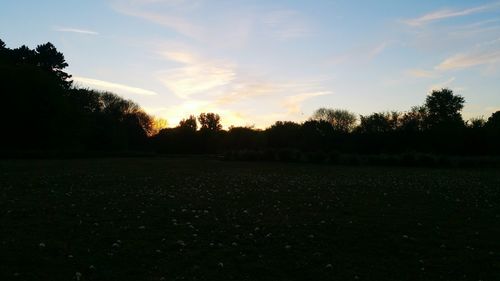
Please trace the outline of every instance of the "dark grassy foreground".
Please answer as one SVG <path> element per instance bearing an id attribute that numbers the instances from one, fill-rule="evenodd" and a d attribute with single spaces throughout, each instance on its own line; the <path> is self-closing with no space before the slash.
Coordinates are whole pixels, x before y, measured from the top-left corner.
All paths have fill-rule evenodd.
<path id="1" fill-rule="evenodd" d="M 438 169 L 343 167 L 272 163 L 252 163 L 222 162 L 206 159 L 90 159 L 86 160 L 5 160 L 0 163 L 0 280 L 500 280 L 500 171 L 496 169 Z"/>

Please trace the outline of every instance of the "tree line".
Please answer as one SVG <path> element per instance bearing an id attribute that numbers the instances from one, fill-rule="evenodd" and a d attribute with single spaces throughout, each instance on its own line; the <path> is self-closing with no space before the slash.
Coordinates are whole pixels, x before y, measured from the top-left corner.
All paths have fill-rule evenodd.
<path id="1" fill-rule="evenodd" d="M 230 127 L 226 131 L 222 128 L 220 116 L 215 113 L 202 113 L 198 116 L 191 115 L 180 121 L 176 127 L 161 129 L 159 120 L 147 114 L 134 102 L 120 97 L 112 93 L 77 87 L 72 83 L 71 76 L 63 70 L 68 66 L 63 55 L 50 43 L 42 44 L 33 49 L 23 46 L 13 49 L 8 48 L 0 39 L 0 90 L 4 107 L 1 112 L 2 136 L 0 143 L 2 152 L 56 151 L 69 152 L 114 152 L 137 151 L 165 154 L 199 153 L 224 154 L 229 158 L 294 160 L 307 158 L 316 161 L 336 158 L 339 154 L 384 155 L 415 153 L 435 155 L 500 155 L 500 111 L 493 113 L 488 119 L 476 118 L 465 121 L 461 113 L 466 100 L 449 89 L 434 90 L 426 97 L 422 105 L 414 107 L 405 112 L 391 111 L 359 116 L 347 110 L 330 108 L 321 108 L 315 111 L 309 119 L 303 122 L 278 121 L 264 130 L 247 127 Z"/>
<path id="2" fill-rule="evenodd" d="M 226 152 L 232 157 L 244 159 L 249 158 L 294 160 L 305 156 L 314 158 L 318 161 L 339 153 L 371 155 L 417 153 L 435 155 L 487 156 L 500 154 L 500 111 L 495 112 L 486 120 L 479 118 L 464 121 L 461 112 L 465 102 L 464 98 L 449 89 L 433 90 L 426 98 L 423 105 L 413 107 L 405 112 L 391 111 L 358 116 L 348 110 L 327 108 L 321 108 L 315 111 L 309 119 L 301 123 L 286 121 L 278 121 L 268 128 L 261 130 L 250 127 L 230 127 L 227 131 L 221 129 L 219 115 L 212 113 L 202 114 L 197 118 L 192 115 L 180 121 L 177 127 L 160 130 L 158 134 L 152 137 L 153 145 L 157 151 L 165 153 L 209 153 Z"/>
<path id="3" fill-rule="evenodd" d="M 63 71 L 68 66 L 63 55 L 50 43 L 39 45 L 34 49 L 23 46 L 13 49 L 7 48 L 4 42 L 0 40 L 0 89 L 3 107 L 0 112 L 3 132 L 0 142 L 2 152 L 53 151 L 119 151 L 147 149 L 149 137 L 154 134 L 154 119 L 146 113 L 135 103 L 108 92 L 103 92 L 74 86 L 70 75 Z"/>

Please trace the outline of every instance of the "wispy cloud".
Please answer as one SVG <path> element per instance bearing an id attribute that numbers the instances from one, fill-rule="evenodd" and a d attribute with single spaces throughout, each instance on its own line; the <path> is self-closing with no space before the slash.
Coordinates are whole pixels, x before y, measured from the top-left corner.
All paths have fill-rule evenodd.
<path id="1" fill-rule="evenodd" d="M 455 77 L 452 77 L 447 80 L 430 86 L 429 91 L 430 92 L 434 90 L 439 90 L 443 88 L 445 88 L 451 85 L 456 79 Z M 457 90 L 456 87 L 455 90 Z"/>
<path id="2" fill-rule="evenodd" d="M 141 18 L 148 21 L 161 25 L 170 29 L 178 33 L 188 37 L 198 39 L 202 37 L 205 32 L 204 28 L 189 21 L 181 17 L 173 15 L 168 15 L 168 14 L 150 11 L 146 11 L 139 8 L 132 7 L 126 6 L 116 6 L 115 9 L 123 14 L 130 16 Z"/>
<path id="3" fill-rule="evenodd" d="M 471 53 L 465 54 L 458 54 L 453 56 L 446 59 L 437 66 L 436 69 L 441 70 L 448 70 L 461 69 L 480 65 L 491 64 L 495 64 L 500 62 L 500 49 L 495 50 L 481 51 L 476 51 Z"/>
<path id="4" fill-rule="evenodd" d="M 236 74 L 234 68 L 230 63 L 205 59 L 200 57 L 195 54 L 184 51 L 165 51 L 160 54 L 166 59 L 183 65 L 159 73 L 158 76 L 164 85 L 177 96 L 183 98 L 187 98 L 195 94 L 207 92 L 229 84 L 235 79 Z"/>
<path id="5" fill-rule="evenodd" d="M 412 69 L 407 71 L 407 73 L 413 77 L 420 78 L 432 78 L 436 75 L 434 71 L 425 70 L 419 69 Z"/>
<path id="6" fill-rule="evenodd" d="M 216 101 L 219 105 L 226 105 L 232 103 L 245 102 L 252 99 L 258 98 L 262 100 L 265 99 L 269 101 L 274 100 L 279 100 L 279 103 L 289 109 L 291 104 L 296 104 L 298 107 L 303 102 L 307 100 L 305 97 L 312 93 L 317 93 L 322 92 L 326 93 L 321 86 L 321 83 L 327 80 L 326 78 L 314 79 L 292 82 L 284 82 L 272 81 L 256 77 L 248 77 L 240 75 L 227 91 L 220 95 Z M 303 93 L 309 93 L 306 95 Z"/>
<path id="7" fill-rule="evenodd" d="M 260 96 L 269 95 L 273 95 L 279 92 L 279 88 L 273 83 L 266 81 L 262 81 L 258 79 L 248 79 L 240 78 L 239 81 L 235 82 L 232 86 L 228 91 L 217 97 L 216 103 L 220 105 L 227 105 L 233 103 L 239 102 L 246 99 L 255 98 Z"/>
<path id="8" fill-rule="evenodd" d="M 149 22 L 163 27 L 186 38 L 203 43 L 205 48 L 216 47 L 220 48 L 239 47 L 245 45 L 250 35 L 253 24 L 253 13 L 233 11 L 230 15 L 226 14 L 221 10 L 214 8 L 213 16 L 209 18 L 205 17 L 200 17 L 199 13 L 205 5 L 205 1 L 201 0 L 118 0 L 112 2 L 111 7 L 117 12 L 125 15 L 142 19 Z M 221 3 L 215 2 L 209 6 L 214 7 Z"/>
<path id="9" fill-rule="evenodd" d="M 488 25 L 500 22 L 500 19 L 487 19 L 489 20 L 485 20 L 477 22 L 476 22 L 463 26 L 463 29 L 470 29 L 484 26 L 488 26 Z"/>
<path id="10" fill-rule="evenodd" d="M 76 82 L 86 86 L 92 86 L 102 90 L 113 91 L 119 93 L 123 92 L 127 93 L 140 95 L 151 96 L 157 95 L 156 92 L 140 88 L 112 82 L 89 78 L 76 76 L 73 76 L 73 80 Z"/>
<path id="11" fill-rule="evenodd" d="M 495 2 L 493 3 L 479 6 L 461 10 L 456 10 L 448 9 L 431 12 L 420 17 L 412 19 L 407 20 L 403 21 L 408 25 L 413 26 L 420 26 L 436 21 L 449 18 L 459 17 L 495 10 L 500 8 L 500 2 Z"/>
<path id="12" fill-rule="evenodd" d="M 99 33 L 95 31 L 84 29 L 73 28 L 65 27 L 54 27 L 53 30 L 60 32 L 67 32 L 83 34 L 90 35 L 98 35 Z"/>
<path id="13" fill-rule="evenodd" d="M 246 73 L 238 68 L 236 64 L 230 61 L 224 60 L 206 58 L 193 52 L 173 50 L 175 51 L 164 51 L 160 52 L 163 58 L 182 65 L 158 73 L 158 78 L 172 93 L 181 98 L 189 100 L 195 95 L 199 98 L 208 97 L 216 104 L 220 106 L 232 104 L 247 100 L 265 96 L 269 98 L 281 96 L 285 94 L 306 92 L 317 90 L 318 81 L 309 81 L 281 83 Z"/>
<path id="14" fill-rule="evenodd" d="M 327 63 L 336 65 L 337 64 L 346 64 L 344 63 L 353 64 L 357 64 L 370 62 L 389 48 L 399 42 L 396 40 L 387 40 L 376 44 L 361 46 L 351 49 L 344 53 L 339 55 L 334 56 L 327 61 Z"/>
<path id="15" fill-rule="evenodd" d="M 368 58 L 371 59 L 375 58 L 383 52 L 393 44 L 396 42 L 394 41 L 385 41 L 377 45 L 372 49 L 368 52 Z"/>
<path id="16" fill-rule="evenodd" d="M 301 107 L 304 102 L 308 100 L 319 96 L 328 95 L 332 94 L 332 92 L 328 91 L 322 91 L 318 92 L 304 93 L 287 97 L 283 102 L 283 106 L 287 109 L 289 114 L 296 114 L 300 112 L 301 111 Z"/>

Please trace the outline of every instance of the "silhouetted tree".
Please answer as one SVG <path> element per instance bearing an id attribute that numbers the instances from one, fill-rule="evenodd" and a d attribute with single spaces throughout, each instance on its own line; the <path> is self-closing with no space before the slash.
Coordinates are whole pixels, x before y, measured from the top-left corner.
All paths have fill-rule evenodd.
<path id="1" fill-rule="evenodd" d="M 0 39 L 0 64 L 4 64 L 6 63 L 8 59 L 8 55 L 9 51 L 6 47 L 5 43 Z"/>
<path id="2" fill-rule="evenodd" d="M 485 125 L 486 133 L 486 141 L 488 144 L 488 148 L 487 148 L 489 153 L 493 153 L 500 154 L 500 144 L 499 146 L 500 140 L 500 111 L 497 111 L 491 115 L 488 119 Z M 482 145 L 484 145 L 484 138 L 483 141 Z"/>
<path id="3" fill-rule="evenodd" d="M 10 54 L 11 53 L 10 57 L 12 62 L 16 64 L 30 64 L 34 65 L 36 61 L 36 52 L 24 45 L 20 47 L 12 50 L 11 50 Z"/>
<path id="4" fill-rule="evenodd" d="M 433 90 L 431 94 L 426 99 L 425 106 L 427 113 L 426 123 L 431 128 L 438 128 L 440 129 L 454 127 L 454 128 L 463 127 L 464 123 L 460 112 L 463 108 L 465 100 L 462 96 L 454 94 L 452 90 L 444 88 L 440 90 Z"/>
<path id="5" fill-rule="evenodd" d="M 201 113 L 198 118 L 198 120 L 200 124 L 200 130 L 206 130 L 215 132 L 220 130 L 222 129 L 222 125 L 220 123 L 220 117 L 218 114 L 214 113 Z"/>
<path id="6" fill-rule="evenodd" d="M 286 148 L 297 147 L 298 138 L 300 134 L 301 125 L 294 122 L 288 121 L 278 121 L 265 131 L 267 138 L 269 146 L 275 148 Z"/>
<path id="7" fill-rule="evenodd" d="M 224 145 L 227 150 L 256 150 L 265 148 L 265 140 L 264 136 L 263 131 L 255 129 L 252 127 L 235 127 L 231 126 L 228 131 L 225 135 L 225 141 Z"/>
<path id="8" fill-rule="evenodd" d="M 374 133 L 381 134 L 396 130 L 400 127 L 401 117 L 401 113 L 394 111 L 392 112 L 378 113 L 374 113 L 368 116 L 360 116 L 360 124 L 357 128 L 358 131 L 362 133 Z"/>
<path id="9" fill-rule="evenodd" d="M 336 135 L 333 126 L 329 122 L 322 120 L 309 120 L 301 124 L 299 142 L 300 140 L 300 149 L 307 151 L 318 151 L 316 150 L 326 151 L 330 150 L 333 146 Z"/>
<path id="10" fill-rule="evenodd" d="M 410 109 L 410 111 L 406 112 L 401 116 L 400 121 L 400 125 L 401 129 L 407 132 L 418 132 L 423 131 L 426 127 L 426 122 L 428 114 L 426 107 L 422 106 L 415 106 Z"/>
<path id="11" fill-rule="evenodd" d="M 62 71 L 68 66 L 63 55 L 50 43 L 40 45 L 34 50 L 24 46 L 14 49 L 7 48 L 0 39 L 0 95 L 3 107 L 0 113 L 0 126 L 2 130 L 0 141 L 0 151 L 124 151 L 153 149 L 161 153 L 218 153 L 229 150 L 232 155 L 245 155 L 250 159 L 276 159 L 290 161 L 306 161 L 323 162 L 338 158 L 338 153 L 362 154 L 411 153 L 418 152 L 441 154 L 470 154 L 483 155 L 500 154 L 500 111 L 493 113 L 486 122 L 481 118 L 474 118 L 465 123 L 462 118 L 461 113 L 465 100 L 448 89 L 435 90 L 427 97 L 423 106 L 417 106 L 406 112 L 382 112 L 360 117 L 360 124 L 356 126 L 356 115 L 346 110 L 319 108 L 308 121 L 301 123 L 280 120 L 265 130 L 258 130 L 251 127 L 230 127 L 228 131 L 223 131 L 219 115 L 215 113 L 201 113 L 198 118 L 192 115 L 180 121 L 176 128 L 165 128 L 165 123 L 148 115 L 134 102 L 111 93 L 73 87 L 69 75 Z M 198 120 L 201 126 L 198 132 Z"/>
<path id="12" fill-rule="evenodd" d="M 431 94 L 427 96 L 424 106 L 426 110 L 425 129 L 422 142 L 428 152 L 436 153 L 449 154 L 460 152 L 465 150 L 467 145 L 465 142 L 465 123 L 462 118 L 461 113 L 465 101 L 463 97 L 459 95 L 455 95 L 451 89 L 434 90 Z"/>
<path id="13" fill-rule="evenodd" d="M 354 128 L 356 124 L 356 119 L 357 121 L 356 115 L 352 113 L 347 110 L 337 109 L 324 108 L 320 108 L 315 111 L 311 119 L 320 121 L 320 120 L 328 122 L 332 125 L 335 130 L 341 132 L 346 133 L 351 132 Z"/>
<path id="14" fill-rule="evenodd" d="M 500 133 L 500 111 L 497 111 L 491 115 L 488 119 L 485 125 L 488 129 L 494 130 L 498 130 Z"/>
<path id="15" fill-rule="evenodd" d="M 154 133 L 154 120 L 136 104 L 110 93 L 103 93 L 96 91 L 71 87 L 70 75 L 62 71 L 68 66 L 62 54 L 50 43 L 39 45 L 34 51 L 25 46 L 14 49 L 7 48 L 1 40 L 0 55 L 0 91 L 4 107 L 0 114 L 0 120 L 4 137 L 0 139 L 0 150 L 20 151 L 24 150 L 37 151 L 55 151 L 59 150 L 70 151 L 116 151 L 145 149 L 149 136 Z"/>
<path id="16" fill-rule="evenodd" d="M 471 129 L 475 129 L 476 130 L 484 128 L 486 121 L 482 118 L 470 118 L 466 123 L 467 127 Z"/>
<path id="17" fill-rule="evenodd" d="M 197 123 L 196 118 L 194 115 L 190 115 L 188 118 L 184 119 L 182 119 L 179 123 L 178 128 L 194 132 L 197 130 Z"/>
<path id="18" fill-rule="evenodd" d="M 65 60 L 64 55 L 58 51 L 52 43 L 48 42 L 48 43 L 40 45 L 39 44 L 35 50 L 36 52 L 36 62 L 39 67 L 48 71 L 52 72 L 62 81 L 64 85 L 68 87 L 70 85 L 70 81 L 67 80 L 71 78 L 71 76 L 62 70 L 68 66 Z"/>

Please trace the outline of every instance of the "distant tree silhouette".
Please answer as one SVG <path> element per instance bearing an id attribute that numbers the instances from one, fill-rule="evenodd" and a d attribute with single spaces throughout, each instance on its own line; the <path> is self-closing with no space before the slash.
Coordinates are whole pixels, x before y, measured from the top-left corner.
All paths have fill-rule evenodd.
<path id="1" fill-rule="evenodd" d="M 26 46 L 10 49 L 0 39 L 0 95 L 3 107 L 0 113 L 0 126 L 2 133 L 0 140 L 0 153 L 30 151 L 41 152 L 58 151 L 81 152 L 97 152 L 155 151 L 159 153 L 220 153 L 229 151 L 233 154 L 255 159 L 316 162 L 337 161 L 340 154 L 370 155 L 409 154 L 405 161 L 416 161 L 415 153 L 434 154 L 431 158 L 437 159 L 441 155 L 500 155 L 500 111 L 495 112 L 486 121 L 481 118 L 473 118 L 464 123 L 461 113 L 466 100 L 449 89 L 443 89 L 430 93 L 422 106 L 416 106 L 405 112 L 380 112 L 360 117 L 359 126 L 355 114 L 345 110 L 322 108 L 315 111 L 310 120 L 300 123 L 288 121 L 278 121 L 264 131 L 250 127 L 231 127 L 226 132 L 222 127 L 220 117 L 217 113 L 200 113 L 197 119 L 194 114 L 181 120 L 176 128 L 166 128 L 166 122 L 152 117 L 142 110 L 138 104 L 111 93 L 82 88 L 74 87 L 68 74 L 63 71 L 68 65 L 63 55 L 50 43 L 39 45 L 33 50 Z M 428 157 L 424 161 L 436 162 Z"/>
<path id="2" fill-rule="evenodd" d="M 260 130 L 255 129 L 252 127 L 237 127 L 231 126 L 228 131 L 225 137 L 224 147 L 228 150 L 257 150 L 265 148 L 265 139 L 264 132 Z"/>
<path id="3" fill-rule="evenodd" d="M 431 94 L 426 98 L 425 105 L 428 114 L 426 119 L 427 125 L 431 128 L 436 128 L 440 129 L 454 127 L 461 127 L 465 124 L 460 113 L 463 108 L 465 101 L 463 97 L 459 95 L 455 95 L 452 90 L 445 88 L 438 90 L 433 90 Z"/>
<path id="4" fill-rule="evenodd" d="M 357 129 L 359 132 L 364 133 L 381 134 L 390 132 L 396 130 L 400 128 L 401 118 L 401 113 L 394 111 L 392 112 L 374 113 L 368 116 L 360 116 L 360 124 Z"/>
<path id="5" fill-rule="evenodd" d="M 220 131 L 222 129 L 222 125 L 220 123 L 220 117 L 218 114 L 214 113 L 201 113 L 198 118 L 198 120 L 200 124 L 200 130 L 206 130 L 216 132 L 216 131 Z"/>
<path id="6" fill-rule="evenodd" d="M 489 143 L 488 152 L 490 153 L 495 152 L 500 155 L 500 144 L 499 146 L 500 140 L 500 111 L 497 111 L 491 115 L 488 119 L 485 125 L 487 140 L 488 145 Z M 484 141 L 483 144 L 484 146 Z"/>
<path id="7" fill-rule="evenodd" d="M 463 97 L 459 95 L 455 95 L 451 89 L 444 88 L 440 90 L 434 90 L 426 98 L 424 106 L 426 111 L 426 118 L 424 124 L 425 131 L 422 136 L 424 145 L 429 152 L 436 153 L 451 154 L 458 151 L 462 151 L 466 150 L 465 133 L 465 123 L 462 118 L 461 112 L 465 101 Z"/>
<path id="8" fill-rule="evenodd" d="M 422 106 L 414 106 L 407 112 L 403 113 L 400 119 L 400 125 L 401 129 L 407 132 L 420 132 L 426 129 L 426 122 L 428 114 L 426 107 Z"/>
<path id="9" fill-rule="evenodd" d="M 153 136 L 153 142 L 157 151 L 163 153 L 201 153 L 205 152 L 203 147 L 202 149 L 201 139 L 197 131 L 197 121 L 195 115 L 191 115 L 186 118 L 181 120 L 176 128 L 165 128 L 159 131 L 157 135 Z"/>
<path id="10" fill-rule="evenodd" d="M 14 49 L 10 52 L 11 54 L 10 58 L 12 62 L 19 65 L 20 64 L 29 64 L 34 65 L 36 61 L 35 56 L 36 58 L 36 52 L 24 45 L 20 47 L 15 49 Z"/>
<path id="11" fill-rule="evenodd" d="M 300 149 L 307 151 L 319 151 L 317 150 L 326 151 L 331 150 L 335 143 L 337 135 L 331 123 L 323 120 L 308 120 L 301 125 L 300 132 L 300 136 L 298 140 L 300 141 Z"/>
<path id="12" fill-rule="evenodd" d="M 68 66 L 65 60 L 64 55 L 58 51 L 52 43 L 49 42 L 44 44 L 37 46 L 35 50 L 35 57 L 37 65 L 43 69 L 52 72 L 62 81 L 64 86 L 69 87 L 72 82 L 68 81 L 72 76 L 62 70 Z"/>
<path id="13" fill-rule="evenodd" d="M 348 110 L 325 108 L 320 108 L 314 112 L 311 119 L 320 121 L 320 120 L 328 122 L 332 125 L 335 130 L 341 132 L 346 133 L 351 132 L 354 128 L 356 124 L 357 119 L 355 114 L 348 111 Z"/>
<path id="14" fill-rule="evenodd" d="M 197 129 L 197 121 L 195 116 L 194 115 L 190 115 L 189 117 L 180 121 L 178 127 L 179 128 L 190 131 L 195 132 Z"/>
<path id="15" fill-rule="evenodd" d="M 300 130 L 301 126 L 297 123 L 288 121 L 278 121 L 266 130 L 266 134 L 269 146 L 275 148 L 288 148 L 297 147 L 298 138 L 300 134 Z"/>
<path id="16" fill-rule="evenodd" d="M 485 125 L 488 128 L 492 130 L 496 130 L 500 132 L 500 111 L 497 111 L 491 115 L 488 119 Z"/>
<path id="17" fill-rule="evenodd" d="M 6 48 L 6 44 L 0 39 L 0 64 L 5 64 L 7 62 L 8 58 L 8 51 L 10 51 Z"/>
<path id="18" fill-rule="evenodd" d="M 63 55 L 50 43 L 43 44 L 32 50 L 26 46 L 9 50 L 1 40 L 0 55 L 0 91 L 4 107 L 0 114 L 0 122 L 5 136 L 0 139 L 0 151 L 117 151 L 145 149 L 150 135 L 154 134 L 154 125 L 153 118 L 144 112 L 137 104 L 110 93 L 72 87 L 70 76 L 62 70 L 68 66 Z"/>
<path id="19" fill-rule="evenodd" d="M 473 129 L 481 129 L 485 127 L 486 123 L 486 122 L 483 118 L 479 118 L 473 118 L 469 119 L 466 123 L 467 127 Z"/>

